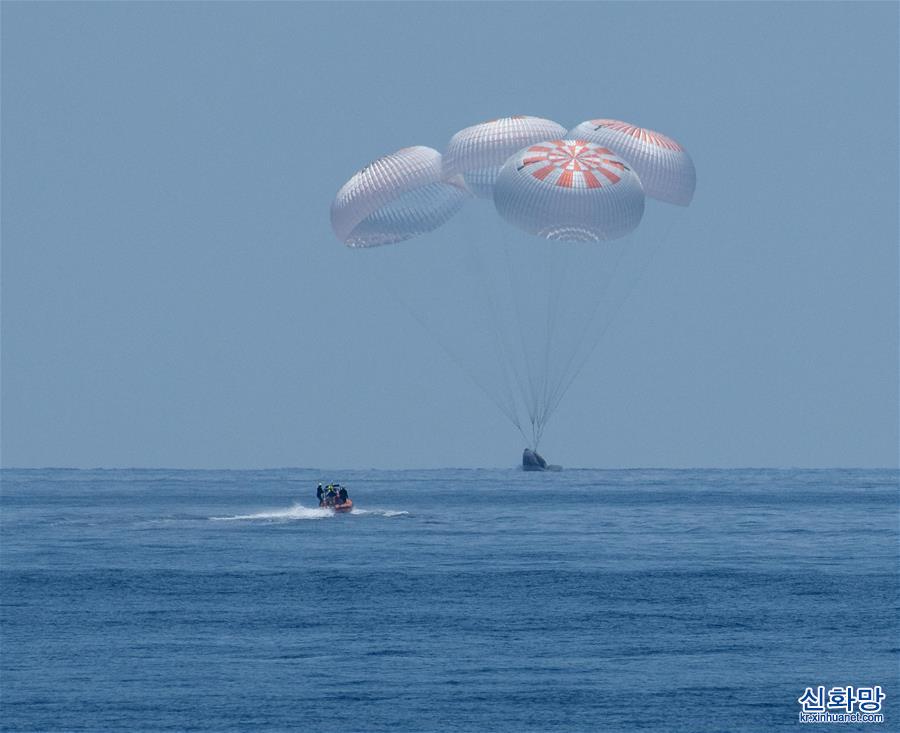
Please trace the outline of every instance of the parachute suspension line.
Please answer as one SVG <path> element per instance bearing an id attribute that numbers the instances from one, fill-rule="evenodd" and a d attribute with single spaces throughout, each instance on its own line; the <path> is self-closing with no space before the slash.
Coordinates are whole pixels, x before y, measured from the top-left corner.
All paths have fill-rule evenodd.
<path id="1" fill-rule="evenodd" d="M 393 283 L 389 282 L 383 273 L 378 272 L 379 278 L 385 288 L 418 324 L 427 333 L 435 340 L 445 353 L 488 398 L 498 409 L 519 431 L 527 442 L 528 439 L 518 419 L 516 412 L 503 404 L 474 374 L 466 365 L 440 337 L 436 335 L 441 330 L 432 328 L 409 304 L 401 295 Z"/>
<path id="2" fill-rule="evenodd" d="M 536 434 L 535 429 L 536 416 L 535 396 L 536 392 L 534 382 L 533 370 L 530 365 L 529 352 L 524 332 L 524 325 L 523 308 L 519 294 L 513 282 L 512 265 L 512 259 L 510 255 L 508 237 L 503 237 L 504 254 L 506 259 L 506 269 L 507 280 L 517 324 L 517 329 L 525 373 L 525 380 L 519 380 L 519 385 L 525 409 L 532 427 L 532 442 Z M 526 380 L 528 389 L 524 388 Z"/>
<path id="3" fill-rule="evenodd" d="M 560 303 L 563 291 L 568 279 L 570 258 L 555 256 L 559 254 L 554 250 L 556 243 L 543 243 L 543 249 L 548 255 L 548 268 L 550 275 L 550 287 L 548 295 L 547 314 L 547 332 L 545 342 L 543 392 L 541 398 L 541 412 L 539 418 L 539 431 L 535 442 L 539 442 L 550 415 L 549 411 L 550 397 L 557 378 L 553 368 L 555 352 L 558 317 L 560 310 Z"/>
<path id="4" fill-rule="evenodd" d="M 500 384 L 504 391 L 505 398 L 510 410 L 514 417 L 514 423 L 519 431 L 524 434 L 519 418 L 519 412 L 516 402 L 516 398 L 510 382 L 517 377 L 512 372 L 509 362 L 508 351 L 505 346 L 498 321 L 497 306 L 493 296 L 488 297 L 490 304 L 490 328 L 493 339 L 492 344 L 496 361 L 501 375 Z"/>
<path id="5" fill-rule="evenodd" d="M 493 345 L 510 409 L 516 415 L 515 424 L 525 440 L 529 440 L 519 418 L 519 401 L 525 390 L 520 371 L 517 366 L 518 361 L 515 347 L 509 342 L 504 334 L 507 329 L 503 329 L 501 315 L 502 305 L 496 298 L 495 285 L 502 286 L 502 282 L 496 283 L 489 282 L 489 269 L 482 254 L 473 246 L 473 256 L 479 262 L 478 270 L 481 275 L 483 286 L 480 291 L 486 294 L 485 298 L 492 318 L 490 322 L 492 336 L 494 341 Z M 518 390 L 519 398 L 513 390 L 514 385 Z M 498 280 L 496 271 L 493 279 Z"/>
<path id="6" fill-rule="evenodd" d="M 635 290 L 637 285 L 645 275 L 657 253 L 664 243 L 668 241 L 673 229 L 674 220 L 670 220 L 662 236 L 652 240 L 647 256 L 639 266 L 638 273 L 630 282 L 625 284 L 625 290 L 621 298 L 610 309 L 610 316 L 589 344 L 587 349 L 559 392 L 552 409 L 555 411 L 564 396 L 576 379 L 620 312 Z"/>
<path id="7" fill-rule="evenodd" d="M 516 347 L 509 346 L 510 371 L 515 375 L 532 433 L 532 448 L 538 448 L 547 424 L 554 410 L 554 402 L 561 383 L 566 376 L 567 368 L 562 362 L 567 353 L 572 359 L 571 348 L 578 346 L 585 339 L 577 337 L 573 343 L 559 343 L 559 327 L 564 296 L 571 295 L 566 289 L 573 269 L 577 270 L 580 264 L 577 259 L 573 263 L 566 248 L 580 246 L 574 243 L 527 240 L 521 252 L 516 251 L 508 238 L 502 236 L 504 263 L 515 324 L 511 322 L 505 332 L 518 333 L 520 358 L 515 357 Z M 544 333 L 540 334 L 532 329 L 530 340 L 526 336 L 529 325 L 523 301 L 526 297 L 533 309 L 536 304 L 539 309 L 534 315 L 540 315 L 543 322 L 539 327 Z"/>
<path id="8" fill-rule="evenodd" d="M 543 337 L 539 340 L 535 339 L 539 348 L 534 350 L 533 360 L 527 364 L 533 375 L 534 390 L 531 396 L 534 410 L 534 418 L 532 422 L 533 440 L 533 449 L 537 449 L 540 443 L 546 422 L 546 405 L 552 379 L 551 360 L 555 319 L 554 313 L 562 286 L 562 278 L 559 257 L 554 257 L 553 244 L 537 240 L 533 245 L 536 250 L 535 260 L 531 265 L 533 272 L 539 273 L 541 284 L 535 287 L 541 294 L 532 296 L 539 301 L 539 306 L 543 313 Z"/>
<path id="9" fill-rule="evenodd" d="M 588 341 L 592 325 L 598 320 L 598 315 L 605 301 L 610 282 L 614 280 L 622 261 L 627 246 L 620 241 L 614 244 L 603 242 L 596 244 L 597 247 L 615 247 L 615 257 L 602 274 L 600 280 L 596 285 L 599 295 L 577 330 L 577 335 L 559 377 L 554 392 L 549 401 L 548 410 L 551 415 L 556 410 L 573 379 L 569 377 L 573 369 L 576 375 L 583 366 L 579 355 L 584 344 Z M 587 351 L 592 352 L 593 348 L 589 347 Z"/>
<path id="10" fill-rule="evenodd" d="M 533 240 L 537 254 L 531 268 L 540 276 L 540 283 L 535 286 L 540 293 L 536 298 L 544 316 L 544 337 L 536 341 L 537 346 L 532 355 L 533 359 L 529 364 L 533 374 L 535 387 L 532 397 L 534 409 L 533 431 L 534 435 L 534 449 L 538 448 L 549 417 L 548 412 L 549 400 L 559 376 L 555 368 L 556 361 L 558 322 L 562 294 L 567 281 L 569 258 L 560 255 L 563 243 Z"/>
<path id="11" fill-rule="evenodd" d="M 509 279 L 528 284 L 526 289 L 510 286 L 515 299 L 517 323 L 521 341 L 529 390 L 523 397 L 528 407 L 532 428 L 532 448 L 536 450 L 540 443 L 545 425 L 546 404 L 552 377 L 550 366 L 555 319 L 552 309 L 558 301 L 562 285 L 562 277 L 559 258 L 552 244 L 543 240 L 530 240 L 524 246 L 525 258 L 511 255 L 509 241 L 504 241 L 504 253 Z M 522 299 L 526 294 L 532 310 L 537 305 L 537 312 L 529 312 L 527 318 L 522 316 L 525 309 Z M 526 268 L 526 272 L 513 272 L 516 263 Z M 524 337 L 527 332 L 531 338 Z"/>
<path id="12" fill-rule="evenodd" d="M 548 282 L 544 324 L 543 353 L 537 355 L 541 365 L 537 375 L 539 389 L 535 396 L 536 402 L 536 422 L 535 449 L 537 449 L 543 430 L 543 419 L 548 388 L 549 372 L 550 343 L 552 331 L 552 317 L 551 310 L 554 297 L 554 290 L 558 284 L 558 270 L 553 259 L 547 256 L 546 247 L 540 246 L 541 270 Z M 539 245 L 545 245 L 543 241 Z"/>
<path id="13" fill-rule="evenodd" d="M 488 323 L 493 341 L 492 345 L 501 375 L 500 383 L 504 391 L 509 411 L 512 415 L 512 421 L 527 442 L 527 437 L 520 422 L 516 399 L 512 389 L 510 375 L 517 381 L 518 377 L 512 365 L 512 357 L 503 337 L 500 322 L 500 307 L 496 299 L 494 289 L 488 279 L 488 269 L 479 246 L 469 241 L 469 250 L 478 265 L 475 269 L 480 274 L 481 286 L 478 291 L 484 294 L 488 307 L 482 310 L 489 316 Z"/>

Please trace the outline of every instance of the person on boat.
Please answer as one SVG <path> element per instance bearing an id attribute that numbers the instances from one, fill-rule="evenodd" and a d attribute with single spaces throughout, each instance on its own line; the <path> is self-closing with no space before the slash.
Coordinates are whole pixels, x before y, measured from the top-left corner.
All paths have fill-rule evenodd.
<path id="1" fill-rule="evenodd" d="M 321 483 L 319 483 L 316 490 L 317 498 L 320 504 L 322 503 L 323 496 L 324 492 L 323 487 Z"/>
<path id="2" fill-rule="evenodd" d="M 338 493 L 338 500 L 340 504 L 345 504 L 348 499 L 348 494 L 347 489 L 341 486 Z"/>
<path id="3" fill-rule="evenodd" d="M 335 486 L 332 484 L 328 484 L 326 488 L 324 497 L 322 502 L 324 506 L 333 506 L 336 494 Z"/>

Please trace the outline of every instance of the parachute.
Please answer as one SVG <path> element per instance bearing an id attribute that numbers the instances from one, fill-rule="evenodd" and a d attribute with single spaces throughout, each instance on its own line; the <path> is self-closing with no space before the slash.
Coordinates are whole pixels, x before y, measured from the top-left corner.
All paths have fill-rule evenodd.
<path id="1" fill-rule="evenodd" d="M 553 121 L 531 116 L 518 115 L 493 120 L 466 128 L 456 133 L 449 142 L 443 158 L 444 174 L 448 178 L 461 174 L 472 192 L 480 198 L 492 199 L 494 184 L 501 168 L 510 156 L 524 147 L 543 140 L 563 137 L 566 133 L 565 128 Z"/>
<path id="2" fill-rule="evenodd" d="M 644 195 L 639 178 L 625 162 L 606 148 L 579 140 L 553 140 L 529 146 L 510 157 L 499 173 L 494 192 L 494 201 L 497 211 L 509 222 L 534 235 L 555 240 L 594 241 L 616 239 L 632 231 L 640 222 L 644 209 Z"/>
<path id="3" fill-rule="evenodd" d="M 350 247 L 367 247 L 396 243 L 434 230 L 458 212 L 468 195 L 461 180 L 442 177 L 442 155 L 437 151 L 424 145 L 405 148 L 376 160 L 363 168 L 341 187 L 332 203 L 331 218 L 332 226 L 338 238 Z"/>
<path id="4" fill-rule="evenodd" d="M 675 140 L 652 130 L 637 127 L 628 123 L 609 119 L 597 119 L 581 123 L 570 131 L 570 135 L 614 150 L 632 165 L 640 179 L 647 196 L 664 202 L 685 206 L 690 205 L 696 185 L 696 176 L 693 163 L 687 152 Z"/>
<path id="5" fill-rule="evenodd" d="M 367 165 L 340 188 L 331 208 L 332 226 L 339 240 L 353 249 L 377 250 L 363 262 L 367 273 L 376 273 L 407 311 L 431 334 L 536 450 L 548 423 L 667 233 L 673 207 L 648 206 L 648 200 L 688 206 L 695 188 L 694 166 L 686 151 L 670 137 L 620 122 L 598 119 L 580 124 L 570 132 L 550 119 L 514 115 L 465 128 L 452 137 L 444 154 L 427 147 L 405 148 Z M 473 205 L 466 216 L 450 222 L 472 195 L 494 202 L 492 210 Z M 447 225 L 449 236 L 412 245 L 402 242 Z M 476 236 L 463 228 L 475 224 Z"/>

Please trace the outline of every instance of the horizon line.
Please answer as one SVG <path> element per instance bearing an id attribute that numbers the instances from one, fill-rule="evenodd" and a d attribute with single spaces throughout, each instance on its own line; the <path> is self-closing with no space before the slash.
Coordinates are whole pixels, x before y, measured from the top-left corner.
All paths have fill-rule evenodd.
<path id="1" fill-rule="evenodd" d="M 436 471 L 459 470 L 522 470 L 520 465 L 508 466 L 434 466 L 402 467 L 350 467 L 324 468 L 316 466 L 219 467 L 204 466 L 184 467 L 162 466 L 0 466 L 0 471 L 147 471 L 323 471 L 331 472 L 348 471 Z M 859 470 L 900 471 L 900 466 L 804 466 L 800 465 L 790 466 L 716 466 L 579 466 L 563 467 L 563 471 L 605 470 L 612 471 L 662 470 L 675 471 L 738 471 L 759 470 L 782 471 Z"/>

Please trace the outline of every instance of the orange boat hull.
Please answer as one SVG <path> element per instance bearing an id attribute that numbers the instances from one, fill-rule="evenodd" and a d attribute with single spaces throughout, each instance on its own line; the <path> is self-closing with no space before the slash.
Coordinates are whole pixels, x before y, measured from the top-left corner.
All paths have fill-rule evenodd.
<path id="1" fill-rule="evenodd" d="M 353 506 L 352 499 L 348 499 L 344 503 L 336 505 L 326 505 L 324 502 L 320 502 L 320 508 L 332 508 L 335 513 L 347 513 L 351 511 Z"/>

